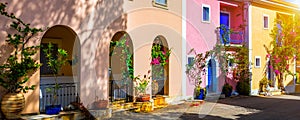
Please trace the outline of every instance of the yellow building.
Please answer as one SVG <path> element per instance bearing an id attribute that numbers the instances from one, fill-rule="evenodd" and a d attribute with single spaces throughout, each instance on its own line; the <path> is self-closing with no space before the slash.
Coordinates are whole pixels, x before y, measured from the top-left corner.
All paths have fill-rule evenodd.
<path id="1" fill-rule="evenodd" d="M 251 85 L 251 94 L 256 96 L 259 92 L 259 82 L 265 75 L 272 80 L 272 85 L 277 90 L 277 82 L 274 78 L 274 72 L 265 71 L 268 66 L 268 60 L 266 57 L 267 53 L 264 45 L 270 48 L 270 42 L 273 40 L 270 34 L 275 24 L 275 19 L 281 16 L 289 16 L 293 17 L 298 12 L 299 14 L 299 9 L 296 5 L 292 4 L 279 0 L 256 0 L 258 1 L 248 2 L 248 26 L 249 54 L 249 60 L 252 63 L 250 71 L 252 72 Z M 294 84 L 294 80 L 292 76 L 288 76 L 284 81 L 284 86 L 288 92 L 294 92 L 295 89 Z M 289 66 L 291 71 L 295 73 L 295 62 Z"/>

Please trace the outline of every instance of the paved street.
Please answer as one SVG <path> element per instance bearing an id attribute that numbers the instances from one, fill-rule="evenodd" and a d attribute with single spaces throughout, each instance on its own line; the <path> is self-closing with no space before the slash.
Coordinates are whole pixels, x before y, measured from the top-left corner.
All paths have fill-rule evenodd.
<path id="1" fill-rule="evenodd" d="M 170 119 L 191 120 L 189 119 L 216 120 L 230 119 L 251 120 L 296 120 L 300 119 L 300 113 L 299 115 L 300 107 L 300 95 L 289 95 L 275 96 L 259 97 L 251 96 L 253 97 L 244 96 L 240 96 L 231 98 L 221 99 L 216 103 L 206 101 L 203 105 L 195 107 L 191 107 L 191 102 L 186 102 L 183 104 L 175 105 L 171 105 L 166 108 L 156 110 L 150 113 L 143 113 L 123 112 L 115 113 L 111 119 Z"/>

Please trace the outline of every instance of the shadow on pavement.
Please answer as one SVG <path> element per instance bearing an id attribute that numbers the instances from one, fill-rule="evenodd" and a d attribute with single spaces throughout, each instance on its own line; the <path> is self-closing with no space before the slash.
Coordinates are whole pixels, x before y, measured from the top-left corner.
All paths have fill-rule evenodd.
<path id="1" fill-rule="evenodd" d="M 264 96 L 260 97 L 256 96 L 238 96 L 238 97 L 222 99 L 218 101 L 219 104 L 223 104 L 237 106 L 243 107 L 247 109 L 253 109 L 258 110 L 260 111 L 255 113 L 249 114 L 240 114 L 236 115 L 239 119 L 243 120 L 245 119 L 249 120 L 250 119 L 260 120 L 273 119 L 271 120 L 293 119 L 297 120 L 300 119 L 300 113 L 299 115 L 300 107 L 300 94 L 294 94 L 290 95 L 272 96 Z"/>

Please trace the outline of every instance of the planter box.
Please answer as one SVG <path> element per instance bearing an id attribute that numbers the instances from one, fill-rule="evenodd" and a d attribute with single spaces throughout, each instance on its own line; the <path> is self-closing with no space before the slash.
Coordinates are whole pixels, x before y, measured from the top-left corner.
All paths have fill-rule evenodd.
<path id="1" fill-rule="evenodd" d="M 46 114 L 50 115 L 59 114 L 59 113 L 61 110 L 61 105 L 47 105 L 45 109 Z"/>

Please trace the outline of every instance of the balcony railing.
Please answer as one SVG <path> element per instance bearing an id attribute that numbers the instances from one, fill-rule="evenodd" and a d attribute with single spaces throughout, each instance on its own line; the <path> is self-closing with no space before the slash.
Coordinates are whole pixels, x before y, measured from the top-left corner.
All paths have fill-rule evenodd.
<path id="1" fill-rule="evenodd" d="M 76 83 L 60 83 L 58 84 L 62 87 L 58 90 L 57 96 L 58 96 L 55 104 L 57 105 L 59 104 L 63 106 L 61 107 L 64 107 L 68 105 L 72 102 L 78 102 L 79 100 L 79 94 L 77 88 L 78 90 L 78 84 Z M 54 85 L 56 84 L 41 84 L 40 87 L 40 111 L 43 112 L 45 111 L 45 106 L 47 105 L 51 105 L 51 103 L 53 100 L 53 95 L 52 93 L 48 93 L 46 92 L 46 88 L 54 88 Z"/>
<path id="2" fill-rule="evenodd" d="M 242 35 L 244 35 L 242 31 L 231 31 L 230 33 L 228 28 L 227 31 L 221 30 L 220 31 L 220 40 L 223 45 L 223 43 L 235 45 L 240 45 L 244 42 L 243 40 L 244 36 Z M 226 41 L 224 39 L 225 37 Z M 228 34 L 229 33 L 231 34 Z"/>

